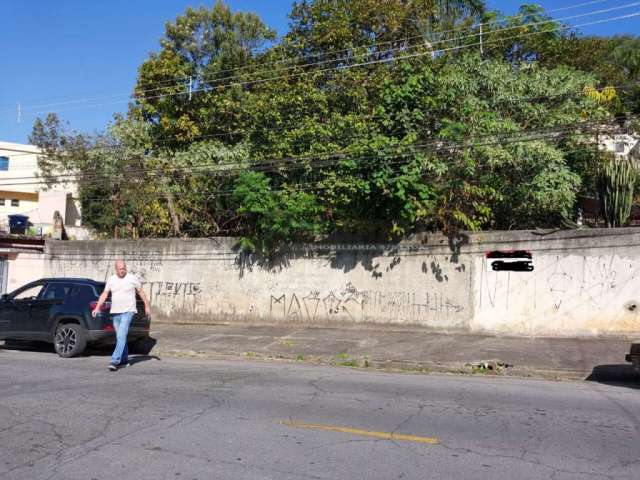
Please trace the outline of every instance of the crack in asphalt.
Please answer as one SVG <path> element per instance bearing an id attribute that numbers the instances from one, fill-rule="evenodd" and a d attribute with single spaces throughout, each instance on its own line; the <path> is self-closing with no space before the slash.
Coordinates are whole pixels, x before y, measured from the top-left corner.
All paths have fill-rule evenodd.
<path id="1" fill-rule="evenodd" d="M 295 478 L 306 478 L 312 480 L 333 480 L 333 477 L 331 477 L 316 475 L 294 471 L 283 470 L 270 467 L 243 464 L 238 461 L 233 461 L 221 459 L 216 459 L 216 462 L 221 464 L 230 465 L 251 471 L 290 475 Z M 211 459 L 198 455 L 194 454 L 161 447 L 153 447 L 145 450 L 153 452 L 159 452 L 166 453 L 193 460 L 193 459 L 203 461 L 208 463 Z"/>
<path id="2" fill-rule="evenodd" d="M 199 420 L 210 411 L 220 406 L 221 402 L 216 400 L 199 411 L 180 417 L 176 420 L 165 425 L 160 426 L 155 424 L 147 428 L 139 428 L 124 434 L 120 434 L 110 437 L 107 432 L 113 422 L 121 419 L 121 415 L 115 415 L 109 417 L 102 431 L 91 440 L 84 444 L 90 444 L 100 438 L 107 438 L 88 447 L 82 448 L 81 451 L 62 462 L 57 464 L 55 468 L 56 472 L 46 479 L 50 480 L 56 476 L 59 469 L 75 461 L 81 457 L 97 451 L 114 442 L 114 440 L 122 440 L 140 434 L 149 434 L 158 431 L 167 431 L 180 426 L 187 426 Z M 140 409 L 144 403 L 140 402 Z"/>
<path id="3" fill-rule="evenodd" d="M 307 382 L 313 389 L 311 396 L 308 400 L 300 404 L 300 406 L 287 418 L 292 421 L 299 417 L 302 411 L 313 404 L 318 397 L 332 393 L 322 389 L 318 384 L 325 379 L 328 375 L 318 375 L 317 377 L 312 379 Z"/>
<path id="4" fill-rule="evenodd" d="M 89 461 L 102 458 L 94 454 L 106 447 L 133 449 L 138 438 L 185 435 L 193 424 L 215 425 L 222 409 L 234 418 L 243 411 L 241 401 L 250 394 L 265 392 L 265 407 L 273 394 L 278 414 L 284 407 L 290 411 L 289 420 L 294 421 L 308 410 L 347 407 L 346 415 L 337 414 L 343 420 L 353 413 L 383 415 L 385 420 L 392 419 L 395 433 L 447 415 L 455 416 L 461 424 L 476 429 L 472 440 L 463 435 L 441 440 L 439 445 L 444 451 L 469 456 L 473 465 L 477 459 L 493 459 L 518 470 L 535 467 L 555 480 L 563 474 L 594 478 L 615 478 L 640 465 L 636 447 L 623 444 L 627 438 L 637 441 L 640 423 L 633 410 L 608 388 L 585 388 L 583 395 L 604 397 L 612 407 L 600 406 L 573 413 L 562 404 L 533 409 L 532 403 L 521 405 L 511 398 L 504 404 L 487 399 L 487 389 L 473 390 L 477 385 L 457 385 L 453 395 L 447 395 L 445 390 L 434 389 L 432 395 L 419 384 L 404 389 L 392 384 L 394 377 L 359 377 L 355 383 L 346 383 L 352 378 L 349 371 L 323 373 L 287 368 L 238 369 L 236 365 L 214 370 L 183 368 L 180 363 L 174 370 L 150 370 L 123 377 L 109 376 L 107 382 L 89 369 L 82 370 L 71 394 L 73 400 L 90 407 L 76 416 L 67 411 L 58 419 L 49 417 L 65 407 L 60 401 L 70 389 L 57 387 L 56 380 L 24 383 L 23 390 L 0 393 L 1 418 L 17 422 L 0 430 L 3 439 L 17 435 L 21 442 L 19 449 L 3 441 L 2 451 L 20 458 L 22 444 L 28 444 L 31 432 L 37 432 L 43 440 L 31 445 L 30 459 L 1 472 L 0 476 L 18 472 L 25 477 L 33 477 L 31 467 L 46 469 L 50 480 L 64 476 L 65 468 L 81 459 Z M 389 445 L 414 465 L 432 463 L 440 448 L 424 449 L 408 442 L 362 438 L 340 439 L 336 441 L 301 446 L 302 450 L 317 452 L 329 448 L 342 455 L 344 445 L 369 445 L 381 451 Z M 215 458 L 217 463 L 267 475 L 315 480 L 327 480 L 333 477 L 308 473 L 293 460 L 291 468 L 278 468 L 278 460 L 266 461 L 267 450 L 272 448 L 267 431 L 267 443 L 257 442 L 252 448 L 252 454 L 265 459 L 265 464 L 256 465 Z M 590 435 L 591 457 L 580 451 L 567 454 L 550 450 L 553 443 L 537 452 L 535 445 L 544 446 L 547 439 L 543 432 L 554 430 L 575 436 L 577 443 L 583 434 Z M 210 462 L 215 457 L 183 451 L 179 448 L 145 446 L 142 450 L 176 455 L 192 460 Z M 605 459 L 596 448 L 611 437 L 623 447 Z M 86 438 L 77 438 L 72 432 L 87 421 L 89 412 L 97 414 Z M 120 404 L 100 401 L 100 397 L 111 398 L 116 384 L 127 393 Z M 321 439 L 300 434 L 283 436 L 301 445 L 309 438 Z M 21 396 L 43 395 L 21 406 Z M 258 409 L 263 399 L 258 397 L 257 412 L 265 411 L 272 415 L 275 411 Z M 335 462 L 335 457 L 322 458 L 325 465 Z M 247 444 L 240 444 L 235 451 L 238 457 Z M 177 405 L 166 402 L 173 397 L 182 401 Z M 241 417 L 252 422 L 263 415 Z M 166 374 L 173 375 L 170 386 L 166 384 Z M 597 418 L 589 417 L 588 412 L 603 413 Z M 37 407 L 40 412 L 23 421 Z M 491 392 L 488 399 L 501 398 Z M 502 443 L 504 451 L 494 451 Z M 407 379 L 398 385 L 406 387 Z"/>

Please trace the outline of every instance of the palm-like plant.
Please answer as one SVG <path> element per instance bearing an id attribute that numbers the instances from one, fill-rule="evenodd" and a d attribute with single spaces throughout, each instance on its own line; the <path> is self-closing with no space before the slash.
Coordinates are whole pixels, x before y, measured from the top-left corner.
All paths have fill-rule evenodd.
<path id="1" fill-rule="evenodd" d="M 463 19 L 470 17 L 476 17 L 482 14 L 485 10 L 484 0 L 436 0 L 436 16 L 434 24 L 435 30 L 444 30 L 452 28 Z"/>
<path id="2" fill-rule="evenodd" d="M 617 38 L 618 44 L 613 51 L 613 59 L 616 64 L 623 69 L 629 79 L 637 79 L 640 75 L 640 38 L 633 36 L 623 36 Z"/>

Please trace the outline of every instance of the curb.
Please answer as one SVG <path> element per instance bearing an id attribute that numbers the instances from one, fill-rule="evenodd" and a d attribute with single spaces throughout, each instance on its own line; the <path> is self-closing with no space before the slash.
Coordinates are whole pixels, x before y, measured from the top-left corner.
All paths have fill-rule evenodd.
<path id="1" fill-rule="evenodd" d="M 584 372 L 573 370 L 556 370 L 540 369 L 533 367 L 510 367 L 491 371 L 481 370 L 469 363 L 442 363 L 420 362 L 397 360 L 380 360 L 364 358 L 356 358 L 336 356 L 332 357 L 321 356 L 295 357 L 279 354 L 272 354 L 257 352 L 230 352 L 218 353 L 203 351 L 172 349 L 153 350 L 156 355 L 172 358 L 192 358 L 216 360 L 254 361 L 269 362 L 282 362 L 296 364 L 316 365 L 352 368 L 358 370 L 373 370 L 389 372 L 420 374 L 451 374 L 467 376 L 503 377 L 550 380 L 554 381 L 583 381 L 589 374 Z"/>

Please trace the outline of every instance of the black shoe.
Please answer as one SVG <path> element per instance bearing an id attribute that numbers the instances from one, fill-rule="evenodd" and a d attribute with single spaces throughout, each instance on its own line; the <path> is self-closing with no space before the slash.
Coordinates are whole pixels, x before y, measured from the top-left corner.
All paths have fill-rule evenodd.
<path id="1" fill-rule="evenodd" d="M 110 363 L 108 369 L 109 367 L 109 370 L 113 372 L 117 370 L 117 368 L 118 368 L 116 364 L 112 363 Z"/>
<path id="2" fill-rule="evenodd" d="M 131 366 L 129 365 L 131 364 L 127 361 L 128 362 L 123 362 L 117 365 L 118 370 L 119 369 L 127 367 Z"/>

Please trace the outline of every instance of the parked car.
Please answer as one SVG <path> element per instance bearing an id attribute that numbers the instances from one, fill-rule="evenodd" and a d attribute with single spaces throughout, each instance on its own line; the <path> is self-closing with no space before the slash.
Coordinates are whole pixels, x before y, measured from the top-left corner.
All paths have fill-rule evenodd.
<path id="1" fill-rule="evenodd" d="M 632 343 L 630 349 L 630 353 L 625 356 L 626 361 L 632 363 L 636 370 L 640 372 L 640 340 L 639 340 Z"/>
<path id="2" fill-rule="evenodd" d="M 83 278 L 45 278 L 25 285 L 10 293 L 2 295 L 0 299 L 0 340 L 21 340 L 44 341 L 53 343 L 55 351 L 62 357 L 72 357 L 81 354 L 88 344 L 115 344 L 115 334 L 109 312 L 109 297 L 95 318 L 91 314 L 97 303 L 98 298 L 105 288 L 105 283 Z M 138 313 L 134 316 L 128 335 L 128 341 L 132 351 L 141 350 L 149 338 L 150 320 L 145 313 L 143 301 L 138 297 Z"/>

